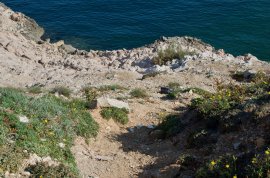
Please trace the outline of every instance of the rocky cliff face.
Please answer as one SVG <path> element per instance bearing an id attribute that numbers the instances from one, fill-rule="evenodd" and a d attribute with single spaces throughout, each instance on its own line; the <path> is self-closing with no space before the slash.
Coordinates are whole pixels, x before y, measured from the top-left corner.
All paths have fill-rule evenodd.
<path id="1" fill-rule="evenodd" d="M 14 12 L 3 4 L 0 4 L 0 58 L 1 70 L 0 68 L 1 80 L 0 85 L 22 87 L 36 85 L 41 85 L 50 87 L 56 85 L 65 85 L 76 88 L 89 84 L 109 83 L 116 78 L 118 73 L 127 73 L 130 75 L 122 75 L 118 77 L 127 77 L 127 80 L 120 80 L 129 86 L 138 83 L 136 79 L 141 79 L 144 74 L 156 72 L 165 72 L 164 76 L 187 75 L 205 75 L 210 74 L 217 77 L 226 77 L 228 71 L 233 69 L 246 70 L 260 70 L 268 67 L 269 64 L 258 60 L 257 58 L 251 55 L 241 56 L 235 57 L 226 53 L 222 50 L 216 50 L 211 46 L 191 37 L 183 37 L 163 38 L 149 45 L 139 48 L 129 50 L 99 51 L 89 50 L 91 51 L 83 51 L 66 44 L 62 41 L 53 44 L 49 42 L 40 39 L 44 32 L 44 30 L 36 24 L 36 22 L 23 14 Z M 184 56 L 180 63 L 177 59 L 163 66 L 154 65 L 152 59 L 158 55 L 158 51 L 165 49 L 171 45 L 180 46 L 183 50 L 195 51 L 194 55 L 188 55 Z M 115 74 L 113 78 L 107 79 L 106 74 Z"/>

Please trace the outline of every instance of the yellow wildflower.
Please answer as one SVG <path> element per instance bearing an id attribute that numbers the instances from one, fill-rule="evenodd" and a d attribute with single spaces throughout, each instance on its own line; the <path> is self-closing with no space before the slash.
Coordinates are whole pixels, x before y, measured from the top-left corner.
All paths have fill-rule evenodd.
<path id="1" fill-rule="evenodd" d="M 230 168 L 230 165 L 228 164 L 225 165 L 226 168 Z"/>
<path id="2" fill-rule="evenodd" d="M 39 178 L 43 178 L 42 174 Z"/>
<path id="3" fill-rule="evenodd" d="M 212 166 L 216 165 L 216 163 L 213 159 L 213 161 L 211 161 L 211 165 L 214 165 Z"/>
<path id="4" fill-rule="evenodd" d="M 255 158 L 253 158 L 252 161 L 253 164 L 256 164 L 257 163 L 257 159 Z"/>
<path id="5" fill-rule="evenodd" d="M 48 120 L 46 119 L 45 118 L 44 123 L 48 123 Z"/>
<path id="6" fill-rule="evenodd" d="M 270 91 L 268 93 L 270 96 Z"/>
<path id="7" fill-rule="evenodd" d="M 270 151 L 268 150 L 266 150 L 265 153 L 266 155 L 270 155 Z"/>
<path id="8" fill-rule="evenodd" d="M 54 132 L 48 132 L 49 135 L 54 135 Z"/>
<path id="9" fill-rule="evenodd" d="M 237 175 L 234 175 L 233 178 L 237 178 Z"/>

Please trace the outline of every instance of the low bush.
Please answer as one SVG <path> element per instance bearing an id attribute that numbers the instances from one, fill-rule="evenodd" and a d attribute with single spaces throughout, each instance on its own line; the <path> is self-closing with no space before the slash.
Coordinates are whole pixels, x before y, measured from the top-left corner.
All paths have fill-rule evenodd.
<path id="1" fill-rule="evenodd" d="M 157 56 L 153 58 L 153 63 L 156 65 L 166 65 L 166 63 L 172 61 L 173 59 L 177 59 L 181 60 L 182 59 L 187 55 L 193 55 L 196 53 L 185 50 L 183 50 L 180 46 L 170 45 L 169 47 L 164 50 L 162 50 L 158 51 L 158 55 Z"/>
<path id="2" fill-rule="evenodd" d="M 57 93 L 60 95 L 62 95 L 66 97 L 70 97 L 71 93 L 71 90 L 68 88 L 63 86 L 59 86 L 54 88 L 49 92 L 54 94 Z"/>
<path id="3" fill-rule="evenodd" d="M 182 124 L 181 120 L 181 116 L 179 115 L 173 115 L 173 114 L 171 115 L 163 116 L 163 118 L 161 118 L 161 122 L 157 127 L 156 129 L 158 130 L 162 130 L 164 132 L 165 136 L 165 137 L 169 137 L 174 136 L 184 130 L 184 124 Z"/>
<path id="4" fill-rule="evenodd" d="M 134 89 L 130 92 L 130 95 L 134 98 L 146 98 L 148 96 L 146 91 L 142 89 L 138 88 Z"/>
<path id="5" fill-rule="evenodd" d="M 128 112 L 129 113 L 127 109 L 121 108 L 111 107 L 107 107 L 109 108 L 103 108 L 101 111 L 101 116 L 105 119 L 110 120 L 108 119 L 113 119 L 113 120 L 122 124 L 127 124 L 129 120 L 128 116 Z"/>
<path id="6" fill-rule="evenodd" d="M 259 98 L 263 98 L 265 95 L 269 95 L 270 87 L 270 78 L 266 76 L 261 76 L 263 75 L 260 73 L 254 76 L 252 84 L 246 85 L 236 85 L 232 84 L 224 85 L 220 83 L 217 83 L 217 93 L 202 93 L 202 97 L 192 100 L 191 108 L 195 109 L 206 119 L 210 119 L 219 118 L 230 110 L 241 108 L 245 105 L 246 102 L 252 100 L 256 102 Z"/>
<path id="7" fill-rule="evenodd" d="M 92 87 L 87 87 L 83 89 L 85 98 L 86 99 L 86 103 L 87 107 L 91 109 L 95 108 L 96 104 L 96 100 L 98 96 L 97 89 Z"/>
<path id="8" fill-rule="evenodd" d="M 270 176 L 269 172 L 270 170 L 270 152 L 268 148 L 264 153 L 256 154 L 258 155 L 250 154 L 246 154 L 239 156 L 230 155 L 221 157 L 217 159 L 210 160 L 207 164 L 198 169 L 196 173 L 196 178 L 213 178 L 218 177 L 225 178 L 230 177 L 235 178 L 240 177 L 265 178 Z"/>
<path id="9" fill-rule="evenodd" d="M 76 135 L 82 136 L 86 139 L 96 136 L 98 131 L 98 126 L 91 116 L 89 112 L 86 111 L 82 103 L 85 103 L 77 100 L 66 101 L 49 94 L 38 98 L 29 96 L 22 92 L 17 90 L 6 88 L 0 88 L 0 169 L 4 171 L 16 172 L 22 160 L 30 156 L 22 150 L 27 150 L 27 153 L 35 153 L 40 156 L 43 157 L 49 156 L 66 166 L 71 170 L 76 170 L 76 165 L 72 154 L 70 150 Z M 61 142 L 65 146 L 63 147 L 58 146 Z"/>
<path id="10" fill-rule="evenodd" d="M 58 165 L 59 166 L 50 167 L 47 165 L 43 163 L 38 163 L 37 165 L 33 165 L 26 168 L 25 170 L 31 173 L 31 177 L 36 178 L 47 178 L 54 177 L 61 178 L 65 177 L 70 178 L 77 178 L 78 176 L 78 174 L 76 174 L 68 167 L 62 164 Z"/>

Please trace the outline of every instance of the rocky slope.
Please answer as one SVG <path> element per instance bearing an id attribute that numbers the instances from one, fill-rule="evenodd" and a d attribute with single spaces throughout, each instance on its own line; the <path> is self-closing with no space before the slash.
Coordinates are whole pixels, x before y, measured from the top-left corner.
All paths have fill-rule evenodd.
<path id="1" fill-rule="evenodd" d="M 81 175 L 93 177 L 171 177 L 179 167 L 174 162 L 180 150 L 174 145 L 174 141 L 166 140 L 157 142 L 148 137 L 148 132 L 152 129 L 151 125 L 159 124 L 158 115 L 164 112 L 175 112 L 176 107 L 186 107 L 195 96 L 193 92 L 183 93 L 179 101 L 164 100 L 164 95 L 158 93 L 161 86 L 167 86 L 170 82 L 174 82 L 185 88 L 196 87 L 215 92 L 215 82 L 218 80 L 228 83 L 232 81 L 231 72 L 240 71 L 249 71 L 249 73 L 255 73 L 259 71 L 270 73 L 270 64 L 259 60 L 250 54 L 235 57 L 204 43 L 196 38 L 188 37 L 181 37 L 163 38 L 149 45 L 129 50 L 124 49 L 111 51 L 85 51 L 73 48 L 62 41 L 52 43 L 48 40 L 41 40 L 44 31 L 35 21 L 24 15 L 13 11 L 1 3 L 0 5 L 0 86 L 25 88 L 35 86 L 40 86 L 48 89 L 58 86 L 65 86 L 72 89 L 74 95 L 79 95 L 82 88 L 88 86 L 100 86 L 112 84 L 117 84 L 129 89 L 138 88 L 146 89 L 149 95 L 148 100 L 136 99 L 125 99 L 129 103 L 132 111 L 130 115 L 130 123 L 125 126 L 120 126 L 112 122 L 108 122 L 100 119 L 99 110 L 95 110 L 91 113 L 101 126 L 100 135 L 88 145 L 80 138 L 76 140 L 73 150 Z M 159 51 L 164 50 L 172 45 L 177 46 L 186 51 L 193 51 L 192 55 L 186 55 L 181 59 L 176 59 L 161 66 L 153 64 L 153 58 L 157 57 Z M 128 91 L 121 93 L 110 92 L 104 95 L 114 98 L 130 96 Z M 100 159 L 96 159 L 98 155 Z"/>

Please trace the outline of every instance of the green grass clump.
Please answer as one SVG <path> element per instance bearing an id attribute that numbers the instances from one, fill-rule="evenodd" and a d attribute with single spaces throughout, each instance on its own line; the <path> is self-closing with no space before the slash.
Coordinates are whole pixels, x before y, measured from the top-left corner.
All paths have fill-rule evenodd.
<path id="1" fill-rule="evenodd" d="M 169 88 L 172 89 L 176 89 L 180 88 L 180 84 L 175 82 L 170 82 L 168 85 Z"/>
<path id="2" fill-rule="evenodd" d="M 146 98 L 148 96 L 146 91 L 142 89 L 138 88 L 134 89 L 130 92 L 130 95 L 134 98 Z"/>
<path id="3" fill-rule="evenodd" d="M 63 86 L 59 86 L 54 88 L 49 92 L 54 94 L 57 93 L 60 95 L 62 95 L 66 97 L 70 97 L 71 93 L 71 90 L 68 88 Z"/>
<path id="4" fill-rule="evenodd" d="M 29 96 L 22 92 L 14 89 L 4 88 L 0 88 L 0 170 L 12 172 L 16 172 L 23 159 L 29 157 L 29 155 L 22 151 L 26 149 L 28 153 L 34 153 L 42 157 L 49 156 L 58 161 L 69 169 L 74 171 L 74 175 L 76 172 L 76 166 L 75 161 L 70 149 L 73 143 L 73 139 L 78 135 L 87 138 L 96 136 L 98 131 L 98 124 L 94 121 L 89 112 L 86 111 L 83 102 L 79 102 L 78 100 L 66 101 L 51 95 L 45 95 L 38 98 Z M 24 123 L 19 120 L 19 116 L 26 116 L 30 122 Z M 61 148 L 58 143 L 63 143 L 65 147 Z"/>
<path id="5" fill-rule="evenodd" d="M 111 91 L 115 91 L 119 90 L 119 91 L 128 89 L 122 86 L 117 84 L 112 84 L 114 85 L 106 85 L 99 87 L 99 91 L 102 92 Z"/>
<path id="6" fill-rule="evenodd" d="M 156 65 L 166 65 L 166 63 L 172 61 L 174 59 L 183 59 L 185 55 L 194 55 L 194 52 L 186 51 L 188 50 L 183 50 L 180 46 L 170 45 L 167 49 L 158 51 L 158 56 L 153 58 L 153 63 Z"/>
<path id="7" fill-rule="evenodd" d="M 124 108 L 109 107 L 107 108 L 103 108 L 100 113 L 101 113 L 101 116 L 105 119 L 110 120 L 108 119 L 113 119 L 113 120 L 122 124 L 127 124 L 129 120 L 128 115 L 128 110 Z"/>
<path id="8" fill-rule="evenodd" d="M 38 94 L 42 93 L 42 88 L 38 86 L 31 86 L 33 87 L 29 87 L 27 90 L 28 92 L 34 94 Z"/>

